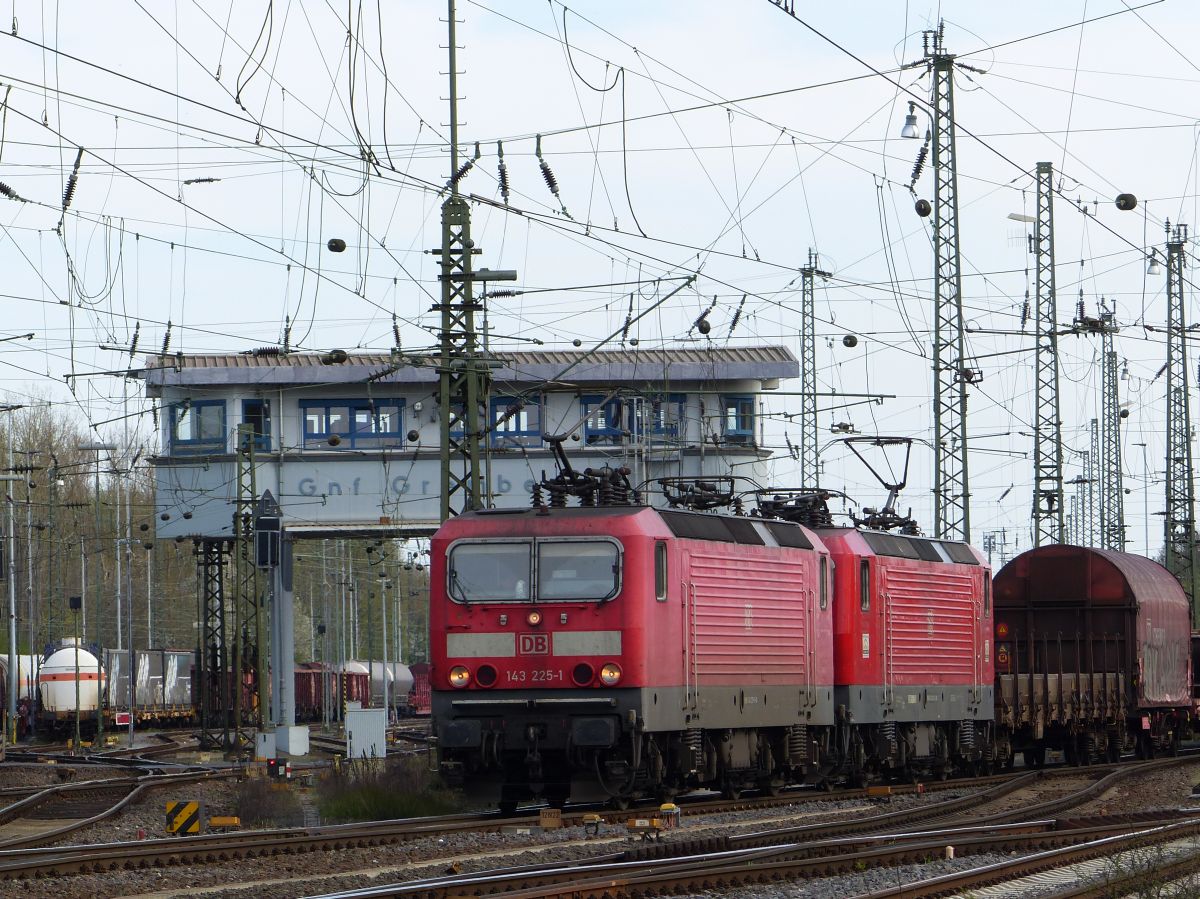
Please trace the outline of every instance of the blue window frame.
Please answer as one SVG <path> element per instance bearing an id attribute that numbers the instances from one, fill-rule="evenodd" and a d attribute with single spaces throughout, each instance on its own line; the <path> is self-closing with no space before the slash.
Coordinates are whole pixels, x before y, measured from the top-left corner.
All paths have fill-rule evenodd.
<path id="1" fill-rule="evenodd" d="M 540 422 L 540 403 L 536 400 L 526 400 L 515 397 L 493 397 L 491 401 L 491 445 L 496 448 L 539 447 L 542 441 L 542 434 Z"/>
<path id="2" fill-rule="evenodd" d="M 304 449 L 372 449 L 400 446 L 404 444 L 403 419 L 403 402 L 394 400 L 321 400 L 317 401 L 301 401 L 300 407 L 304 425 Z"/>
<path id="3" fill-rule="evenodd" d="M 747 395 L 741 396 L 727 396 L 723 398 L 723 429 L 726 442 L 732 444 L 754 445 L 755 439 L 755 397 Z"/>
<path id="4" fill-rule="evenodd" d="M 621 445 L 630 430 L 631 407 L 626 398 L 614 397 L 606 400 L 603 395 L 581 396 L 582 413 L 584 418 L 584 443 L 590 445 Z"/>
<path id="5" fill-rule="evenodd" d="M 599 395 L 581 397 L 582 413 L 585 418 L 584 441 L 591 445 L 619 445 L 627 439 L 639 440 L 648 435 L 653 440 L 676 440 L 684 430 L 683 424 L 686 395 L 673 393 L 644 396 L 623 396 L 606 399 Z"/>
<path id="6" fill-rule="evenodd" d="M 254 429 L 254 448 L 258 451 L 271 451 L 271 425 L 270 400 L 254 398 L 242 400 L 242 423 L 252 425 Z"/>
<path id="7" fill-rule="evenodd" d="M 686 398 L 683 394 L 667 394 L 648 397 L 643 401 L 643 429 L 654 440 L 675 440 L 685 433 L 684 417 Z"/>
<path id="8" fill-rule="evenodd" d="M 225 400 L 186 400 L 170 406 L 169 425 L 170 455 L 214 454 L 227 452 L 225 413 Z"/>

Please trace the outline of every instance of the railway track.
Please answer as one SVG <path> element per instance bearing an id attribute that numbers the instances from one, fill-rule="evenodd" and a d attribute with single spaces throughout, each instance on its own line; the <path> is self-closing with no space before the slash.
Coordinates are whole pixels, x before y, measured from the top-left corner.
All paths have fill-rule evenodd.
<path id="1" fill-rule="evenodd" d="M 344 825 L 198 836 L 101 845 L 53 847 L 12 852 L 9 846 L 0 847 L 0 880 L 185 864 L 283 854 L 361 848 L 400 843 L 431 836 L 496 831 L 506 827 L 537 824 L 536 816 L 504 817 L 494 813 L 483 815 L 461 815 Z M 1030 785 L 1037 780 L 1056 777 L 1054 773 L 1033 773 L 1013 777 L 980 779 L 990 782 L 982 792 L 929 803 L 912 809 L 869 816 L 860 815 L 833 823 L 779 828 L 733 837 L 684 839 L 678 843 L 644 844 L 631 852 L 641 860 L 682 852 L 755 852 L 786 844 L 805 844 L 873 831 L 893 834 L 919 820 L 928 822 L 951 818 Z M 798 800 L 794 797 L 773 797 L 760 803 L 716 801 L 689 806 L 689 814 L 711 813 L 759 805 L 769 806 Z M 583 810 L 564 810 L 562 819 L 566 825 L 582 823 Z M 1075 793 L 1078 802 L 1085 802 L 1095 793 L 1095 784 Z M 967 784 L 960 781 L 937 786 L 964 788 Z M 848 791 L 839 798 L 851 798 L 862 791 Z M 1024 811 L 1007 813 L 1010 817 L 1024 815 Z"/>
<path id="2" fill-rule="evenodd" d="M 667 859 L 629 859 L 624 852 L 594 859 L 588 863 L 511 867 L 467 875 L 451 875 L 384 886 L 326 894 L 308 899 L 377 899 L 414 896 L 429 897 L 473 895 L 512 899 L 559 896 L 586 899 L 728 890 L 763 884 L 818 878 L 861 871 L 867 868 L 924 862 L 945 852 L 949 845 L 962 854 L 990 852 L 1033 852 L 1043 857 L 1078 854 L 1086 846 L 1114 846 L 1119 841 L 1164 828 L 1175 828 L 1179 834 L 1200 832 L 1200 816 L 1185 821 L 1145 822 L 1116 818 L 1081 827 L 1050 820 L 998 828 L 964 827 L 809 844 L 783 844 L 747 853 L 735 850 L 690 854 Z M 971 884 L 954 875 L 944 880 L 945 892 L 922 892 L 924 884 L 912 884 L 870 894 L 870 899 L 946 895 Z M 1006 877 L 1007 866 L 991 866 L 995 883 Z"/>
<path id="3" fill-rule="evenodd" d="M 645 844 L 625 852 L 567 864 L 506 868 L 466 875 L 453 875 L 334 894 L 329 897 L 354 897 L 495 895 L 515 899 L 537 896 L 605 897 L 639 896 L 740 888 L 751 885 L 838 875 L 944 857 L 949 846 L 959 855 L 988 852 L 1017 853 L 1022 863 L 985 872 L 974 882 L 949 878 L 933 892 L 915 892 L 912 882 L 903 886 L 903 896 L 947 895 L 1033 871 L 1031 858 L 1050 859 L 1110 851 L 1105 848 L 1148 840 L 1159 834 L 1200 835 L 1200 814 L 1169 813 L 1076 820 L 1049 817 L 1091 800 L 1121 780 L 1154 767 L 1176 764 L 1183 760 L 1172 759 L 1099 772 L 1101 776 L 1080 790 L 1042 802 L 980 816 L 978 808 L 1035 782 L 1039 774 L 1022 775 L 977 794 L 899 811 L 823 824 L 777 828 L 737 836 L 691 839 L 680 833 L 672 843 Z M 902 893 L 882 890 L 877 899 Z"/>
<path id="4" fill-rule="evenodd" d="M 168 774 L 149 774 L 138 777 L 88 781 L 55 785 L 40 789 L 20 800 L 0 809 L 0 857 L 16 850 L 25 851 L 60 838 L 84 827 L 114 815 L 147 792 L 162 788 L 194 783 L 215 777 L 230 776 L 236 772 L 216 772 L 206 771 Z"/>

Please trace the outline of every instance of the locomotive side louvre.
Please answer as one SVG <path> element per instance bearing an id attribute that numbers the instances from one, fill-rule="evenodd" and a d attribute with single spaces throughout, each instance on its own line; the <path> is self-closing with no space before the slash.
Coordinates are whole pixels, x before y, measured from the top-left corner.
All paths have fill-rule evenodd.
<path id="1" fill-rule="evenodd" d="M 829 606 L 829 563 L 824 553 L 782 550 L 764 543 L 762 548 L 682 539 L 678 541 L 686 600 L 689 712 L 703 728 L 735 728 L 753 726 L 786 726 L 800 722 L 824 725 L 833 724 L 832 618 Z M 826 591 L 824 610 L 820 605 L 821 590 Z M 826 583 L 821 585 L 822 567 Z"/>
<path id="2" fill-rule="evenodd" d="M 1143 557 L 1111 551 L 1055 544 L 1030 550 L 1008 563 L 995 578 L 997 713 L 1002 752 L 1022 752 L 1031 764 L 1041 763 L 1047 749 L 1063 750 L 1071 761 L 1087 761 L 1095 757 L 1118 758 L 1123 746 L 1131 742 L 1139 757 L 1176 745 L 1192 702 L 1189 657 L 1190 614 L 1187 599 L 1177 581 L 1161 565 Z"/>

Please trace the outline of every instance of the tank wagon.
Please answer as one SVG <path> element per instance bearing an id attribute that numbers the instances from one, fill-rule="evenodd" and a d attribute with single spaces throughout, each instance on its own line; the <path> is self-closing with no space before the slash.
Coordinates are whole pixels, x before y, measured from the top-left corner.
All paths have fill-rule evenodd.
<path id="1" fill-rule="evenodd" d="M 1154 561 L 1130 554 L 1066 545 L 1050 545 L 1030 550 L 1008 563 L 994 579 L 997 694 L 996 699 L 997 755 L 1011 765 L 1014 754 L 1021 752 L 1027 765 L 1042 765 L 1047 749 L 1064 751 L 1069 761 L 1082 763 L 1099 758 L 1117 761 L 1124 746 L 1132 746 L 1139 758 L 1151 757 L 1156 750 L 1175 750 L 1191 710 L 1190 613 L 1187 597 L 1173 575 Z"/>
<path id="2" fill-rule="evenodd" d="M 74 721 L 76 705 L 82 710 L 95 712 L 105 689 L 105 674 L 96 656 L 69 638 L 37 667 L 37 678 L 39 701 L 38 721 L 41 726 L 50 730 L 62 728 Z"/>

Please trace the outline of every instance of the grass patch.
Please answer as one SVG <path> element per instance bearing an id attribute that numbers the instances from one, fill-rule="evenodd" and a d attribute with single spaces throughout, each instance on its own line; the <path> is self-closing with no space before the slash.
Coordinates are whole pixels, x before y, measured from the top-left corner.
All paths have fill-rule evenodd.
<path id="1" fill-rule="evenodd" d="M 304 826 L 304 812 L 296 795 L 291 789 L 283 788 L 264 778 L 250 778 L 240 783 L 237 798 L 237 814 L 243 826 L 269 828 Z"/>
<path id="2" fill-rule="evenodd" d="M 396 759 L 391 761 L 364 760 L 345 763 L 321 782 L 318 791 L 318 802 L 322 820 L 331 823 L 381 820 L 449 814 L 461 811 L 464 807 L 461 795 L 446 788 L 435 774 L 428 771 L 425 760 L 409 759 Z"/>

